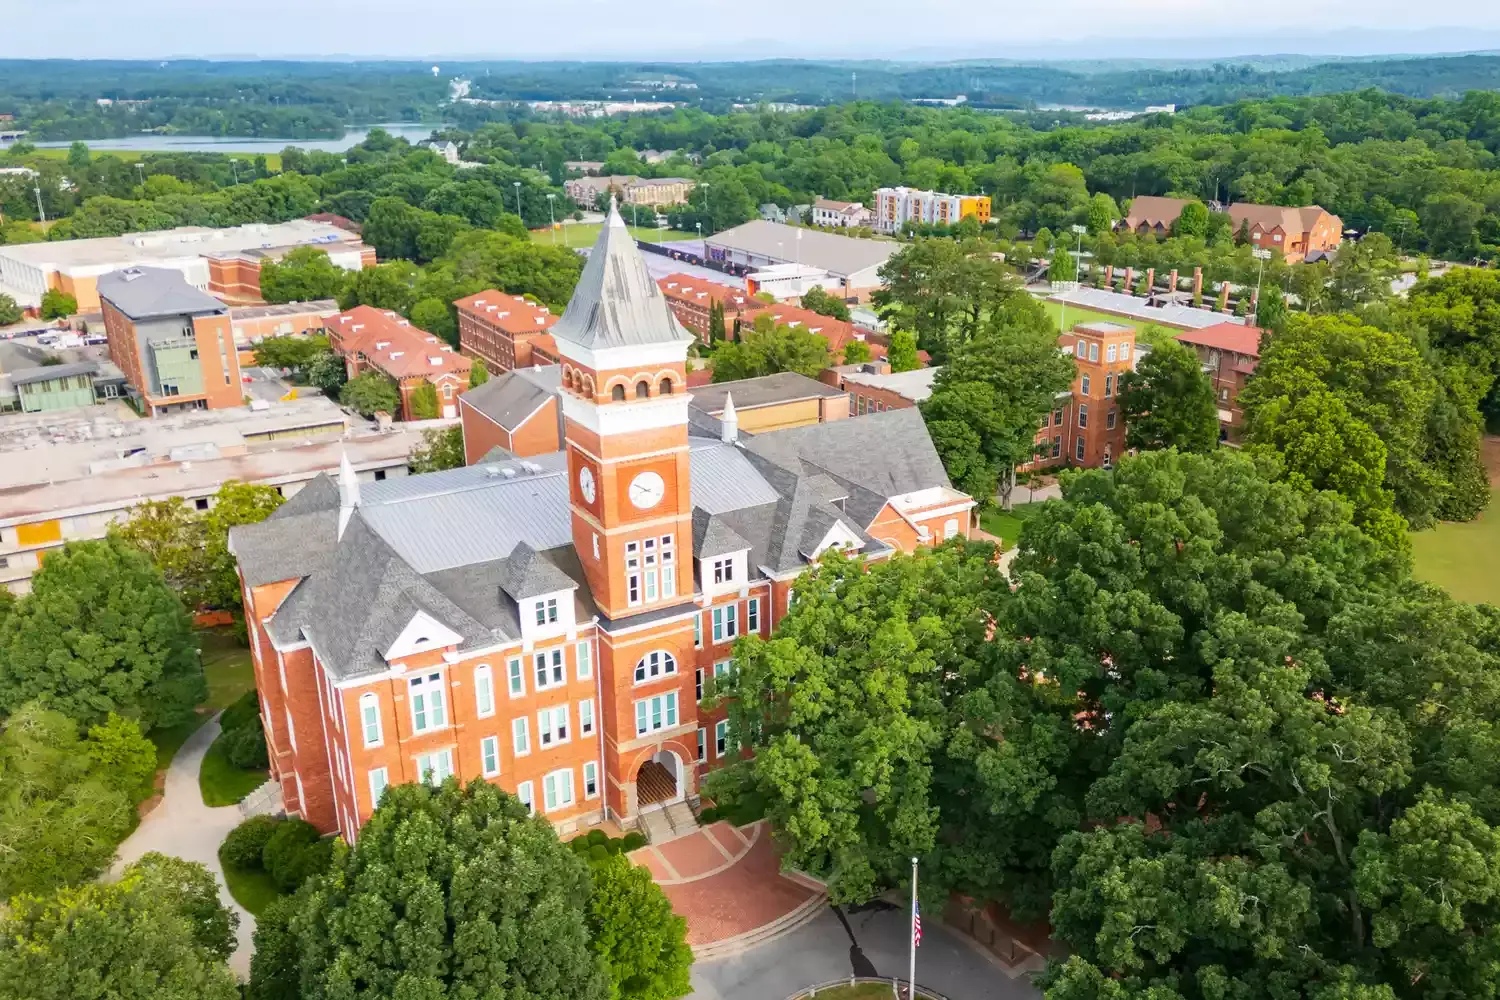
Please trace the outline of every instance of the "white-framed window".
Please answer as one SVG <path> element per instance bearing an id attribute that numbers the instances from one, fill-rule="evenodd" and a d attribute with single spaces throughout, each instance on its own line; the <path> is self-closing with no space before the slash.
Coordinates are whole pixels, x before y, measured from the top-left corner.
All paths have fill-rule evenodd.
<path id="1" fill-rule="evenodd" d="M 490 736 L 481 739 L 481 758 L 483 774 L 486 777 L 493 777 L 499 774 L 498 737 Z"/>
<path id="2" fill-rule="evenodd" d="M 1090 395 L 1091 387 L 1091 377 L 1085 373 L 1081 378 L 1080 390 L 1082 395 L 1086 396 Z"/>
<path id="3" fill-rule="evenodd" d="M 378 807 L 384 792 L 388 785 L 388 776 L 386 767 L 371 769 L 368 773 L 368 781 L 371 799 L 372 807 Z"/>
<path id="4" fill-rule="evenodd" d="M 1080 428 L 1086 428 L 1088 425 L 1088 408 L 1087 404 L 1080 404 L 1078 408 L 1078 417 L 1077 426 Z"/>
<path id="5" fill-rule="evenodd" d="M 721 720 L 715 724 L 715 754 L 716 758 L 721 758 L 725 755 L 727 748 L 727 720 Z"/>
<path id="6" fill-rule="evenodd" d="M 673 535 L 663 535 L 660 539 L 661 589 L 662 598 L 670 598 L 675 596 L 676 590 L 675 567 L 675 543 Z"/>
<path id="7" fill-rule="evenodd" d="M 747 632 L 755 634 L 760 631 L 760 598 L 749 598 L 747 605 L 747 609 L 746 624 Z"/>
<path id="8" fill-rule="evenodd" d="M 544 802 L 543 807 L 545 813 L 568 807 L 574 804 L 573 772 L 571 768 L 557 770 L 546 775 L 543 779 Z"/>
<path id="9" fill-rule="evenodd" d="M 725 676 L 733 670 L 734 664 L 733 658 L 714 663 L 714 676 L 716 680 Z"/>
<path id="10" fill-rule="evenodd" d="M 294 724 L 290 712 L 289 707 L 284 709 L 288 731 L 289 741 L 294 753 L 297 749 L 297 744 Z"/>
<path id="11" fill-rule="evenodd" d="M 1106 353 L 1106 362 L 1115 362 L 1117 358 L 1118 345 L 1112 343 L 1107 346 Z"/>
<path id="12" fill-rule="evenodd" d="M 647 654 L 640 659 L 636 665 L 634 673 L 634 683 L 642 683 L 663 676 L 671 675 L 677 673 L 677 663 L 672 654 L 664 650 L 656 650 Z"/>
<path id="13" fill-rule="evenodd" d="M 712 632 L 713 640 L 716 644 L 732 640 L 738 634 L 737 623 L 737 603 L 733 603 L 712 609 Z"/>
<path id="14" fill-rule="evenodd" d="M 577 676 L 579 680 L 589 680 L 592 675 L 592 665 L 591 646 L 588 641 L 578 642 L 576 647 L 577 669 Z"/>
<path id="15" fill-rule="evenodd" d="M 374 692 L 368 692 L 361 695 L 359 701 L 363 741 L 365 747 L 376 747 L 382 745 L 383 738 L 378 697 Z"/>
<path id="16" fill-rule="evenodd" d="M 520 783 L 517 787 L 516 798 L 525 806 L 529 813 L 535 813 L 534 802 L 534 790 L 532 781 L 526 781 Z"/>
<path id="17" fill-rule="evenodd" d="M 579 730 L 581 735 L 591 735 L 594 731 L 595 724 L 594 719 L 594 704 L 592 699 L 585 699 L 579 702 Z"/>
<path id="18" fill-rule="evenodd" d="M 541 626 L 558 623 L 558 599 L 554 597 L 536 601 L 534 607 L 536 625 Z"/>
<path id="19" fill-rule="evenodd" d="M 1099 355 L 1099 346 L 1097 342 L 1090 342 L 1089 345 L 1088 357 L 1089 361 L 1094 362 L 1098 361 Z"/>
<path id="20" fill-rule="evenodd" d="M 530 752 L 529 725 L 527 718 L 523 716 L 513 719 L 512 723 L 513 737 L 513 751 L 516 757 L 528 755 Z"/>
<path id="21" fill-rule="evenodd" d="M 510 697 L 515 698 L 524 696 L 525 692 L 524 673 L 522 661 L 518 656 L 510 659 L 507 664 L 508 692 Z"/>
<path id="22" fill-rule="evenodd" d="M 734 576 L 734 557 L 722 558 L 712 561 L 712 571 L 714 584 L 720 584 L 733 582 Z"/>
<path id="23" fill-rule="evenodd" d="M 1081 340 L 1076 342 L 1075 349 L 1076 356 L 1079 358 L 1085 358 L 1087 349 L 1085 342 Z"/>
<path id="24" fill-rule="evenodd" d="M 707 760 L 707 729 L 700 727 L 697 731 L 697 762 L 703 762 Z"/>
<path id="25" fill-rule="evenodd" d="M 703 640 L 703 622 L 701 614 L 695 613 L 693 617 L 694 631 L 694 647 L 701 649 Z"/>
<path id="26" fill-rule="evenodd" d="M 428 754 L 419 755 L 416 759 L 417 771 L 421 780 L 434 786 L 441 785 L 444 780 L 453 774 L 452 757 L 452 750 L 444 750 Z"/>
<path id="27" fill-rule="evenodd" d="M 954 538 L 958 534 L 959 528 L 958 520 L 955 518 L 950 518 L 945 521 L 943 536 L 945 540 Z"/>
<path id="28" fill-rule="evenodd" d="M 534 658 L 535 690 L 541 691 L 562 685 L 566 682 L 565 655 L 562 646 L 553 649 L 536 652 Z"/>
<path id="29" fill-rule="evenodd" d="M 696 700 L 701 701 L 704 695 L 704 671 L 701 667 L 696 669 L 695 674 L 695 686 Z"/>
<path id="30" fill-rule="evenodd" d="M 583 764 L 583 782 L 585 798 L 590 799 L 597 798 L 599 794 L 597 773 L 598 769 L 597 761 L 588 761 Z"/>
<path id="31" fill-rule="evenodd" d="M 1107 429 L 1114 429 L 1117 424 L 1117 411 L 1112 410 L 1107 414 L 1106 423 Z"/>
<path id="32" fill-rule="evenodd" d="M 413 732 L 418 734 L 446 727 L 446 718 L 444 692 L 441 673 L 432 673 L 424 676 L 412 678 L 409 682 L 409 691 L 411 702 Z"/>
<path id="33" fill-rule="evenodd" d="M 1114 377 L 1112 373 L 1106 375 L 1106 378 L 1104 390 L 1104 396 L 1109 399 L 1113 394 L 1113 387 Z"/>
<path id="34" fill-rule="evenodd" d="M 542 749 L 570 741 L 568 717 L 568 706 L 566 704 L 541 710 L 538 714 L 538 742 Z"/>
<path id="35" fill-rule="evenodd" d="M 1076 439 L 1075 444 L 1075 460 L 1082 462 L 1085 456 L 1085 440 L 1081 437 Z"/>
<path id="36" fill-rule="evenodd" d="M 492 673 L 490 666 L 486 664 L 478 667 L 475 672 L 475 688 L 476 712 L 478 717 L 483 718 L 493 715 L 495 711 L 495 704 Z"/>
<path id="37" fill-rule="evenodd" d="M 669 692 L 664 694 L 635 701 L 636 727 L 638 736 L 665 728 L 675 727 L 677 723 L 677 692 Z"/>
<path id="38" fill-rule="evenodd" d="M 645 597 L 647 601 L 657 600 L 659 596 L 658 583 L 659 569 L 657 541 L 654 537 L 644 539 L 642 543 L 643 550 Z"/>
<path id="39" fill-rule="evenodd" d="M 642 603 L 641 590 L 641 577 L 640 568 L 641 564 L 640 543 L 635 541 L 625 543 L 625 564 L 628 604 L 632 606 Z"/>

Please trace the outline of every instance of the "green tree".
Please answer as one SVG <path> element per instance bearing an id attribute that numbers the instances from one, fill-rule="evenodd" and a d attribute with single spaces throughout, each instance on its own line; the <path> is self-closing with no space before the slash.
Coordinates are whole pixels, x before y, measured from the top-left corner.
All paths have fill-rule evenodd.
<path id="1" fill-rule="evenodd" d="M 850 340 L 846 345 L 842 353 L 842 364 L 855 364 L 869 361 L 873 356 L 869 344 L 862 340 Z"/>
<path id="2" fill-rule="evenodd" d="M 692 992 L 688 973 L 694 957 L 685 940 L 686 922 L 672 911 L 671 904 L 646 868 L 635 865 L 618 853 L 591 864 L 592 891 L 587 909 L 591 949 L 603 960 L 610 979 L 610 996 L 622 1000 L 672 1000 Z"/>
<path id="3" fill-rule="evenodd" d="M 283 498 L 275 487 L 230 480 L 224 483 L 215 494 L 211 506 L 202 514 L 205 573 L 201 592 L 193 595 L 197 603 L 213 608 L 238 609 L 242 606 L 242 594 L 236 560 L 228 549 L 228 535 L 231 527 L 262 522 L 282 504 Z"/>
<path id="4" fill-rule="evenodd" d="M 346 309 L 362 304 L 406 314 L 417 300 L 417 284 L 423 273 L 418 266 L 406 260 L 393 260 L 357 272 L 345 296 L 339 303 Z"/>
<path id="5" fill-rule="evenodd" d="M 411 418 L 415 420 L 425 420 L 438 418 L 439 413 L 439 403 L 436 386 L 430 382 L 423 381 L 408 397 Z"/>
<path id="6" fill-rule="evenodd" d="M 727 339 L 725 324 L 725 317 L 722 303 L 716 299 L 710 303 L 707 333 L 707 337 L 709 345 L 715 345 Z"/>
<path id="7" fill-rule="evenodd" d="M 546 996 L 564 1000 L 605 1000 L 611 993 L 603 960 L 591 950 L 588 925 L 589 877 L 584 862 L 559 842 L 551 826 L 502 790 L 477 779 L 465 788 L 450 779 L 441 789 L 414 782 L 390 787 L 352 848 L 336 845 L 330 870 L 304 887 L 291 905 L 270 911 L 258 925 L 249 993 L 258 999 L 327 1000 L 332 997 Z"/>
<path id="8" fill-rule="evenodd" d="M 0 294 L 0 326 L 6 326 L 18 323 L 24 318 L 24 313 L 13 297 L 6 294 Z"/>
<path id="9" fill-rule="evenodd" d="M 1045 318 L 1045 311 L 1034 301 L 1000 259 L 998 246 L 984 240 L 969 240 L 959 243 L 947 238 L 918 239 L 893 255 L 879 271 L 886 287 L 875 293 L 874 302 L 891 325 L 915 332 L 918 346 L 928 351 L 940 363 L 984 330 L 998 324 L 1011 325 L 1029 309 Z"/>
<path id="10" fill-rule="evenodd" d="M 1289 314 L 1285 299 L 1280 290 L 1274 287 L 1265 287 L 1257 301 L 1255 320 L 1255 325 L 1263 330 L 1276 333 L 1284 328 Z"/>
<path id="11" fill-rule="evenodd" d="M 815 287 L 805 292 L 801 297 L 801 306 L 814 312 L 846 322 L 850 321 L 850 313 L 847 304 L 840 298 L 827 292 L 821 287 Z"/>
<path id="12" fill-rule="evenodd" d="M 301 246 L 292 250 L 280 260 L 267 260 L 260 267 L 260 286 L 262 298 L 268 303 L 303 302 L 325 299 L 338 299 L 344 296 L 353 276 L 351 272 L 334 264 L 324 248 L 313 246 Z"/>
<path id="13" fill-rule="evenodd" d="M 1208 235 L 1210 214 L 1206 206 L 1197 201 L 1189 201 L 1184 207 L 1172 227 L 1172 235 L 1180 237 L 1186 236 L 1206 239 Z"/>
<path id="14" fill-rule="evenodd" d="M 915 335 L 911 331 L 900 329 L 891 331 L 887 354 L 887 359 L 891 366 L 893 372 L 909 371 L 921 367 Z"/>
<path id="15" fill-rule="evenodd" d="M 100 723 L 111 711 L 140 721 L 147 729 L 178 724 L 207 693 L 189 622 L 180 600 L 146 556 L 119 538 L 73 542 L 50 554 L 32 580 L 32 590 L 0 624 L 0 709 L 10 713 L 33 699 L 84 724 Z"/>
<path id="16" fill-rule="evenodd" d="M 35 1000 L 69 1000 L 89 996 L 136 1000 L 237 1000 L 240 991 L 225 961 L 232 947 L 236 918 L 220 905 L 214 879 L 202 866 L 151 853 L 126 869 L 119 881 L 64 889 L 47 896 L 23 895 L 14 899 L 0 927 L 0 995 Z"/>
<path id="17" fill-rule="evenodd" d="M 1055 329 L 1047 317 L 1046 328 L 1038 330 L 1033 322 L 990 330 L 966 344 L 936 378 L 932 395 L 921 406 L 928 429 L 952 480 L 982 504 L 988 504 L 998 489 L 1002 505 L 1008 510 L 1017 467 L 1028 463 L 1036 456 L 1036 434 L 1040 418 L 1054 409 L 1056 396 L 1071 385 L 1075 369 L 1070 357 L 1058 350 Z"/>
<path id="18" fill-rule="evenodd" d="M 413 325 L 427 332 L 437 335 L 453 346 L 458 346 L 458 334 L 456 320 L 448 304 L 438 297 L 427 297 L 417 301 L 410 309 L 410 319 Z"/>
<path id="19" fill-rule="evenodd" d="M 1087 227 L 1090 233 L 1095 236 L 1112 231 L 1115 223 L 1122 217 L 1117 204 L 1107 193 L 1100 192 L 1093 195 L 1089 203 L 1087 218 Z"/>
<path id="20" fill-rule="evenodd" d="M 1205 452 L 1213 449 L 1219 440 L 1220 428 L 1217 404 L 1212 386 L 1193 349 L 1169 338 L 1158 344 L 1139 363 L 1136 369 L 1119 375 L 1118 399 L 1121 413 L 1125 422 L 1127 447 L 1134 449 L 1158 449 L 1174 447 L 1188 452 Z"/>
<path id="21" fill-rule="evenodd" d="M 205 542 L 201 515 L 182 497 L 170 497 L 164 500 L 146 500 L 132 507 L 127 520 L 111 524 L 109 533 L 144 553 L 162 574 L 167 584 L 187 601 L 187 595 L 200 592 L 204 586 L 206 575 Z"/>
<path id="22" fill-rule="evenodd" d="M 339 402 L 368 418 L 381 411 L 394 415 L 399 414 L 401 399 L 397 387 L 391 379 L 379 371 L 369 370 L 348 381 L 339 392 Z"/>
<path id="23" fill-rule="evenodd" d="M 79 141 L 74 141 L 71 145 L 67 157 L 67 165 L 74 170 L 87 172 L 90 165 L 90 150 L 86 143 Z"/>
<path id="24" fill-rule="evenodd" d="M 475 357 L 472 360 L 469 383 L 469 388 L 475 388 L 486 383 L 489 379 L 489 374 L 487 366 L 482 358 Z"/>
<path id="25" fill-rule="evenodd" d="M 255 364 L 260 366 L 304 372 L 310 364 L 330 351 L 328 338 L 324 335 L 282 335 L 263 339 L 254 346 Z"/>
<path id="26" fill-rule="evenodd" d="M 777 324 L 770 314 L 761 314 L 750 331 L 743 331 L 739 340 L 722 342 L 714 351 L 712 361 L 714 382 L 731 381 L 787 371 L 792 371 L 814 378 L 831 363 L 828 341 L 821 336 L 803 327 Z"/>
<path id="27" fill-rule="evenodd" d="M 336 398 L 347 381 L 347 368 L 345 360 L 331 351 L 313 357 L 304 368 L 304 376 L 311 385 L 328 395 Z"/>
<path id="28" fill-rule="evenodd" d="M 1077 258 L 1060 245 L 1054 251 L 1048 269 L 1048 281 L 1056 283 L 1063 283 L 1076 282 L 1078 278 L 1078 263 Z"/>
<path id="29" fill-rule="evenodd" d="M 462 426 L 456 425 L 446 428 L 431 428 L 424 430 L 421 443 L 414 447 L 409 458 L 410 469 L 415 473 L 426 473 L 462 467 L 466 465 Z"/>
<path id="30" fill-rule="evenodd" d="M 156 767 L 155 749 L 134 722 L 111 714 L 82 740 L 75 720 L 31 703 L 12 714 L 0 734 L 0 786 L 7 792 L 0 802 L 0 836 L 7 848 L 0 856 L 0 893 L 6 898 L 22 892 L 43 893 L 96 876 L 110 863 L 117 845 L 134 827 L 134 806 L 147 796 Z"/>
<path id="31" fill-rule="evenodd" d="M 54 289 L 50 289 L 42 294 L 40 306 L 40 317 L 45 320 L 70 317 L 78 312 L 78 305 L 75 297 L 64 292 Z"/>

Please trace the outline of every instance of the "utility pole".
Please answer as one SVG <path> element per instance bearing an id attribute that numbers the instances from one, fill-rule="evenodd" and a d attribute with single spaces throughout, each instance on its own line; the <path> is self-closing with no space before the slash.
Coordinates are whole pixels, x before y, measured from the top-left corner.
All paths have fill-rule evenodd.
<path id="1" fill-rule="evenodd" d="M 237 187 L 238 184 L 237 171 L 237 159 L 231 159 L 230 161 L 234 183 Z"/>
<path id="2" fill-rule="evenodd" d="M 34 190 L 36 198 L 39 216 L 39 220 L 41 224 L 45 224 L 46 220 L 39 184 L 34 182 Z"/>
<path id="3" fill-rule="evenodd" d="M 549 206 L 549 228 L 552 233 L 552 243 L 555 247 L 556 239 L 556 226 L 554 205 L 555 203 L 555 193 L 547 193 L 547 198 Z"/>
<path id="4" fill-rule="evenodd" d="M 857 101 L 857 71 L 851 71 L 851 91 L 852 99 Z"/>
<path id="5" fill-rule="evenodd" d="M 138 160 L 135 164 L 142 187 L 144 184 L 144 176 L 143 163 Z"/>
<path id="6" fill-rule="evenodd" d="M 518 217 L 522 217 L 520 188 L 522 183 L 518 181 L 514 181 L 513 184 L 515 191 L 517 202 L 517 213 Z"/>
<path id="7" fill-rule="evenodd" d="M 705 220 L 710 221 L 710 235 L 711 233 L 711 218 L 709 214 L 709 201 L 708 192 L 711 185 L 706 182 L 701 184 L 704 194 L 704 210 Z M 699 227 L 701 231 L 701 223 Z"/>

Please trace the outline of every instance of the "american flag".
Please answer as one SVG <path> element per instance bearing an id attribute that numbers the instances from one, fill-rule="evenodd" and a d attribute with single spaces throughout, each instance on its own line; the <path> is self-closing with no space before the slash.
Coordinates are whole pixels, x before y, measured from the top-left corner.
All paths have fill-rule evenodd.
<path id="1" fill-rule="evenodd" d="M 919 906 L 914 902 L 913 911 L 913 942 L 914 946 L 920 946 L 922 939 L 922 930 Z"/>

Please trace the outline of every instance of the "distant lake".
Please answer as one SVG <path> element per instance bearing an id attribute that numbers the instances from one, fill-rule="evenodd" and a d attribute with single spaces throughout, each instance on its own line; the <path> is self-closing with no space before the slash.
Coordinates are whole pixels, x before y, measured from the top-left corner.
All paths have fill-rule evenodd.
<path id="1" fill-rule="evenodd" d="M 432 131 L 444 126 L 433 124 L 410 123 L 385 123 L 377 125 L 348 129 L 339 139 L 272 139 L 245 137 L 224 137 L 171 134 L 143 134 L 122 138 L 83 140 L 93 152 L 123 151 L 134 152 L 203 152 L 252 155 L 278 153 L 289 146 L 311 151 L 342 152 L 363 141 L 372 127 L 379 127 L 396 136 L 413 142 L 429 138 Z M 73 140 L 36 142 L 38 148 L 69 148 Z"/>

